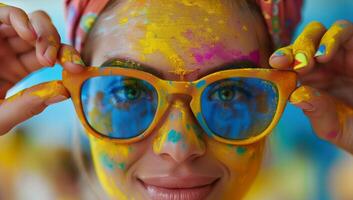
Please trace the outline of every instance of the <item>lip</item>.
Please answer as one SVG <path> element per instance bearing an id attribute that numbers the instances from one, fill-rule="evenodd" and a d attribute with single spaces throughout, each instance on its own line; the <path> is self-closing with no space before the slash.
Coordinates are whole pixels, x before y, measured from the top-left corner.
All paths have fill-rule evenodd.
<path id="1" fill-rule="evenodd" d="M 212 190 L 217 182 L 218 182 L 219 178 L 198 176 L 199 177 L 187 176 L 185 177 L 155 177 L 151 178 L 139 179 L 138 180 L 145 190 L 149 197 L 153 200 L 202 200 L 206 198 Z"/>

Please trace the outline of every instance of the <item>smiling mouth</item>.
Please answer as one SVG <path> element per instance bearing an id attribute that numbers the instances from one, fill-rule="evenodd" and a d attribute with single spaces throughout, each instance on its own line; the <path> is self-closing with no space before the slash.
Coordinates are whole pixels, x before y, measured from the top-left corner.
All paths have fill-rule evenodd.
<path id="1" fill-rule="evenodd" d="M 142 186 L 148 195 L 151 200 L 203 200 L 209 195 L 219 179 L 209 178 L 153 178 L 144 180 L 138 179 L 138 181 Z"/>

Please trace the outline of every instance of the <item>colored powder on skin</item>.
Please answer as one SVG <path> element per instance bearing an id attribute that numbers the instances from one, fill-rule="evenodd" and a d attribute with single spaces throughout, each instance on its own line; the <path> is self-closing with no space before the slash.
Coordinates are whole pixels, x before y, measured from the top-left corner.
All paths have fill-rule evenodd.
<path id="1" fill-rule="evenodd" d="M 73 51 L 67 48 L 64 48 L 62 58 L 61 56 L 61 61 L 62 63 L 71 62 L 75 64 L 82 65 L 84 65 L 84 63 L 80 57 L 81 56 L 76 55 Z"/>
<path id="2" fill-rule="evenodd" d="M 124 163 L 119 163 L 118 166 L 118 168 L 124 171 L 126 168 L 126 164 Z"/>
<path id="3" fill-rule="evenodd" d="M 338 38 L 339 34 L 343 31 L 345 27 L 340 24 L 335 24 L 328 30 L 322 40 L 321 44 L 327 45 L 326 46 L 326 54 L 330 54 L 330 53 L 335 46 L 335 44 Z"/>
<path id="4" fill-rule="evenodd" d="M 0 7 L 4 7 L 8 5 L 1 3 L 0 2 Z"/>
<path id="5" fill-rule="evenodd" d="M 318 91 L 314 91 L 314 90 L 308 87 L 304 86 L 303 86 L 299 88 L 291 95 L 290 99 L 291 103 L 296 104 L 297 104 L 304 101 L 309 101 L 315 96 L 320 96 L 320 93 Z"/>
<path id="6" fill-rule="evenodd" d="M 171 142 L 175 144 L 179 142 L 182 138 L 182 137 L 181 133 L 176 131 L 173 129 L 174 130 L 170 130 L 168 134 L 168 142 Z"/>
<path id="7" fill-rule="evenodd" d="M 235 60 L 233 59 L 242 60 L 249 60 L 255 63 L 255 64 L 259 64 L 260 60 L 260 54 L 259 50 L 251 51 L 248 55 L 244 55 L 242 51 L 236 50 L 232 50 L 226 49 L 222 43 L 217 43 L 213 45 L 204 45 L 200 48 L 191 48 L 192 53 L 194 58 L 197 63 L 201 65 L 213 59 L 218 58 L 222 59 L 223 60 Z"/>
<path id="8" fill-rule="evenodd" d="M 141 52 L 141 59 L 145 60 L 147 55 L 159 53 L 168 59 L 173 69 L 173 73 L 183 76 L 187 73 L 185 70 L 185 63 L 181 56 L 175 49 L 188 49 L 190 46 L 197 47 L 199 42 L 190 39 L 192 32 L 192 37 L 196 37 L 200 40 L 206 41 L 212 43 L 214 42 L 217 36 L 204 31 L 208 28 L 207 24 L 196 24 L 189 21 L 195 17 L 187 7 L 194 6 L 198 6 L 205 12 L 216 16 L 211 16 L 214 18 L 218 16 L 221 19 L 225 17 L 224 12 L 222 12 L 222 6 L 218 0 L 213 3 L 198 0 L 196 1 L 174 1 L 163 7 L 163 12 L 156 8 L 160 7 L 157 2 L 151 2 L 147 5 L 146 18 L 148 19 L 149 23 L 144 26 L 145 34 L 140 41 L 136 49 Z M 228 26 L 224 25 L 224 30 L 226 30 Z"/>
<path id="9" fill-rule="evenodd" d="M 186 127 L 188 131 L 192 128 L 191 127 L 190 124 L 186 124 Z"/>
<path id="10" fill-rule="evenodd" d="M 59 93 L 59 92 L 63 90 L 64 86 L 63 86 L 61 81 L 54 81 L 47 83 L 43 84 L 42 88 L 39 89 L 35 91 L 31 92 L 31 94 L 39 97 L 42 99 L 49 99 L 49 98 L 57 96 Z"/>
<path id="11" fill-rule="evenodd" d="M 110 170 L 114 170 L 115 169 L 115 165 L 114 161 L 110 158 L 109 157 L 107 154 L 103 153 L 102 153 L 100 157 L 101 159 L 102 164 L 108 169 Z"/>
<path id="12" fill-rule="evenodd" d="M 320 23 L 314 22 L 308 25 L 303 32 L 296 40 L 293 45 L 293 49 L 297 49 L 302 51 L 305 50 L 305 52 L 315 52 L 316 48 L 315 45 L 310 37 L 306 37 L 309 35 L 314 35 L 320 32 L 321 32 L 322 26 Z M 300 52 L 294 52 L 296 54 Z M 304 53 L 303 51 L 302 53 Z"/>
<path id="13" fill-rule="evenodd" d="M 237 154 L 240 155 L 244 155 L 247 151 L 248 150 L 244 147 L 237 147 L 236 150 Z"/>
<path id="14" fill-rule="evenodd" d="M 48 41 L 50 46 L 58 47 L 57 40 L 56 42 L 54 35 L 53 37 L 52 35 L 48 37 Z"/>

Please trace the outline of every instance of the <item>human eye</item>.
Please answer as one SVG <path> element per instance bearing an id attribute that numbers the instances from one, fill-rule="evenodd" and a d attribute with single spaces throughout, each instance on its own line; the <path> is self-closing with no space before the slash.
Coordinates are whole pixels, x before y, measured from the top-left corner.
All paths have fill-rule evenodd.
<path id="1" fill-rule="evenodd" d="M 111 101 L 117 106 L 123 105 L 126 104 L 134 104 L 147 100 L 151 100 L 153 97 L 153 91 L 152 91 L 145 85 L 141 83 L 137 80 L 125 80 L 121 82 L 114 84 L 109 91 Z"/>
<path id="2" fill-rule="evenodd" d="M 209 98 L 210 100 L 217 101 L 221 103 L 233 103 L 237 101 L 242 101 L 250 98 L 252 96 L 251 95 L 250 91 L 239 82 L 231 81 L 226 81 L 218 84 L 214 87 L 210 93 Z"/>

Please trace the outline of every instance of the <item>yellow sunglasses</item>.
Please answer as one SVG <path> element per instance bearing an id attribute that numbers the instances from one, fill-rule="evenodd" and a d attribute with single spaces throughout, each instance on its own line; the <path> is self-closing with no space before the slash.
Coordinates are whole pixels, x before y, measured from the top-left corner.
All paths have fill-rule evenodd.
<path id="1" fill-rule="evenodd" d="M 254 68 L 244 69 L 233 69 L 215 72 L 195 81 L 171 81 L 161 79 L 149 73 L 134 69 L 115 67 L 88 67 L 82 74 L 72 74 L 63 70 L 63 83 L 70 93 L 78 116 L 85 129 L 92 135 L 101 139 L 106 139 L 118 143 L 131 143 L 138 142 L 152 133 L 170 106 L 174 95 L 186 95 L 191 97 L 190 107 L 199 124 L 207 135 L 220 142 L 235 145 L 244 145 L 256 142 L 269 134 L 279 121 L 289 97 L 296 87 L 297 83 L 297 76 L 295 72 L 282 70 Z"/>

